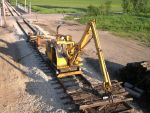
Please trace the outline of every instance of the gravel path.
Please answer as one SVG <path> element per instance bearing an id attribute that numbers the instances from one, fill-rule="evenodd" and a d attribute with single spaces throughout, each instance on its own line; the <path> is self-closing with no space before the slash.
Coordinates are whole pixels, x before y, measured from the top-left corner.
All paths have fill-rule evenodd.
<path id="1" fill-rule="evenodd" d="M 27 55 L 30 53 L 32 53 L 32 49 L 30 48 L 28 43 L 24 40 L 22 30 L 21 32 L 14 20 L 10 20 L 13 30 L 17 33 L 11 33 L 7 32 L 3 33 L 5 35 L 0 36 L 0 73 L 0 103 L 1 101 L 0 108 L 0 112 L 3 113 L 41 113 L 63 113 L 67 112 L 64 110 L 66 106 L 61 103 L 63 103 L 60 99 L 58 93 L 60 92 L 55 89 L 56 85 L 52 85 L 53 81 L 51 77 L 49 77 L 46 75 L 40 70 L 38 62 L 34 54 Z M 23 58 L 24 59 L 20 59 L 22 56 Z M 3 31 L 7 31 L 6 29 Z"/>

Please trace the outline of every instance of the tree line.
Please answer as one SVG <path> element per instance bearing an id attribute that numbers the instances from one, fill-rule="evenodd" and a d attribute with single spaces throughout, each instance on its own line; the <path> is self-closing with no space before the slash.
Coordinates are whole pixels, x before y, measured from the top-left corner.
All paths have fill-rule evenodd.
<path id="1" fill-rule="evenodd" d="M 133 15 L 133 13 L 137 14 L 142 13 L 150 13 L 150 0 L 122 0 L 122 4 L 123 12 L 126 13 L 132 13 Z"/>

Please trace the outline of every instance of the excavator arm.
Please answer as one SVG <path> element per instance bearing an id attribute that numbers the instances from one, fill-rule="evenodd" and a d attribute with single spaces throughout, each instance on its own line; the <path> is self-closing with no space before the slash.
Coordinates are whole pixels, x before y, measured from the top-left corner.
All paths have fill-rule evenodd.
<path id="1" fill-rule="evenodd" d="M 70 65 L 74 65 L 73 64 L 76 60 L 78 56 L 86 45 L 88 45 L 92 38 L 93 39 L 94 39 L 95 46 L 96 48 L 99 61 L 99 62 L 101 73 L 103 77 L 103 82 L 104 90 L 107 92 L 111 92 L 111 90 L 112 88 L 110 79 L 109 74 L 107 70 L 107 69 L 104 58 L 103 52 L 101 48 L 100 41 L 98 35 L 98 33 L 96 31 L 96 23 L 94 19 L 93 21 L 91 21 L 87 24 L 86 29 L 79 43 L 78 43 L 72 48 L 74 51 L 74 53 L 70 59 L 69 62 Z"/>

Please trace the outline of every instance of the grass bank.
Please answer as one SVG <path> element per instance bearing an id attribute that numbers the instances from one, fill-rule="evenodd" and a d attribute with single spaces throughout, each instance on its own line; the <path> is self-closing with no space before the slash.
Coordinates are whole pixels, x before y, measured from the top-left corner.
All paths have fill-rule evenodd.
<path id="1" fill-rule="evenodd" d="M 31 1 L 32 5 L 32 10 L 36 12 L 43 13 L 47 13 L 45 14 L 50 13 L 48 14 L 53 13 L 80 13 L 85 12 L 88 6 L 91 5 L 95 6 L 99 6 L 100 4 L 105 2 L 105 0 L 92 0 L 94 1 L 90 0 L 44 0 L 40 1 L 42 0 L 27 0 L 27 5 Z M 121 4 L 121 0 L 114 0 L 116 1 L 112 1 L 112 8 L 113 10 L 111 11 L 117 12 L 115 11 L 119 12 L 122 11 Z M 24 4 L 24 0 L 18 0 L 20 2 L 18 3 Z M 11 1 L 14 5 L 16 0 L 11 0 Z"/>
<path id="2" fill-rule="evenodd" d="M 150 16 L 147 15 L 146 17 L 142 16 L 134 16 L 122 14 L 114 14 L 110 15 L 106 15 L 90 16 L 82 16 L 78 21 L 82 24 L 86 24 L 89 20 L 96 19 L 97 24 L 97 28 L 100 29 L 108 31 L 111 31 L 113 34 L 118 35 L 122 37 L 128 37 L 137 40 L 150 47 Z M 73 17 L 66 17 L 66 19 L 73 19 Z"/>

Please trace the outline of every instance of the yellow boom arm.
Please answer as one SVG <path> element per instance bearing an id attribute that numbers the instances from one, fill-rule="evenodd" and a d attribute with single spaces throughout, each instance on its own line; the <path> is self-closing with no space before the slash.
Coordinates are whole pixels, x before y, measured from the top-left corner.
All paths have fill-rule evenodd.
<path id="1" fill-rule="evenodd" d="M 96 31 L 96 26 L 95 19 L 94 21 L 90 21 L 87 25 L 86 29 L 82 37 L 82 38 L 79 43 L 75 45 L 72 49 L 74 50 L 74 55 L 71 57 L 70 62 L 69 64 L 72 65 L 75 61 L 78 56 L 83 48 L 90 42 L 93 37 L 95 44 L 95 46 L 96 48 L 99 61 L 100 68 L 104 81 L 103 79 L 104 90 L 107 92 L 111 92 L 111 90 L 112 88 L 110 79 L 109 74 L 107 70 L 105 62 L 103 53 L 100 45 L 100 41 L 98 35 L 98 33 Z M 90 35 L 92 35 L 91 39 L 90 37 L 89 39 Z"/>

